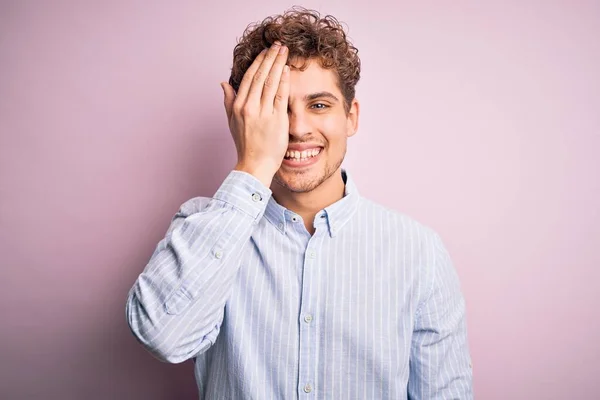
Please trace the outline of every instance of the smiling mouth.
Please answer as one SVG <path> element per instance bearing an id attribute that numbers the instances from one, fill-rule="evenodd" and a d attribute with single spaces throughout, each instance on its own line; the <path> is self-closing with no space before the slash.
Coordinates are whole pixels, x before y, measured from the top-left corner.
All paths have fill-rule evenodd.
<path id="1" fill-rule="evenodd" d="M 316 148 L 300 151 L 292 150 L 288 150 L 285 155 L 284 159 L 291 161 L 306 161 L 318 156 L 322 150 L 321 146 Z"/>

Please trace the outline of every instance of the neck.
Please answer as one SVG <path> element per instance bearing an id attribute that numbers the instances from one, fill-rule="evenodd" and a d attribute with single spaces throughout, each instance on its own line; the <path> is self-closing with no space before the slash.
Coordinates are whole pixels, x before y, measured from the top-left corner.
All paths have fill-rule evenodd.
<path id="1" fill-rule="evenodd" d="M 277 203 L 299 215 L 303 218 L 307 230 L 312 234 L 314 230 L 313 225 L 314 218 L 319 211 L 343 198 L 344 195 L 345 185 L 341 175 L 341 166 L 334 174 L 323 182 L 316 188 L 309 192 L 293 192 L 277 183 L 273 181 L 271 188 L 273 196 Z"/>

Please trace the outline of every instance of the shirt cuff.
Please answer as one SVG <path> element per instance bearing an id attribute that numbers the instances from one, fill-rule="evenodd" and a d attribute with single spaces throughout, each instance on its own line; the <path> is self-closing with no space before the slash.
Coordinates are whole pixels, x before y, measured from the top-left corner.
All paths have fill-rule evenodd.
<path id="1" fill-rule="evenodd" d="M 269 200 L 273 192 L 268 188 L 259 180 L 251 174 L 242 171 L 232 170 L 218 189 L 213 198 L 227 203 L 239 210 L 247 214 L 256 220 L 262 218 Z"/>

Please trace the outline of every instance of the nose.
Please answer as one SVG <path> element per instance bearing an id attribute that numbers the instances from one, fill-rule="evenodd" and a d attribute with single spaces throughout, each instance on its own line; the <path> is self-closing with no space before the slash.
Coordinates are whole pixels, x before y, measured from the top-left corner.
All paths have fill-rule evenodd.
<path id="1" fill-rule="evenodd" d="M 308 118 L 304 113 L 299 112 L 289 111 L 289 134 L 294 137 L 299 138 L 311 133 L 311 130 Z"/>

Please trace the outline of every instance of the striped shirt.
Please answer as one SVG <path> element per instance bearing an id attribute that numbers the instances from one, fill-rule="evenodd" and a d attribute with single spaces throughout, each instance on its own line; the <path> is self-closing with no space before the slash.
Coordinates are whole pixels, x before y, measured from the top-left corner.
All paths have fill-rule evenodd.
<path id="1" fill-rule="evenodd" d="M 272 191 L 250 174 L 232 170 L 212 198 L 197 197 L 186 202 L 175 215 L 168 230 L 129 293 L 126 308 L 128 323 L 134 335 L 154 356 L 166 362 L 177 363 L 193 358 L 200 399 L 469 399 L 473 398 L 471 361 L 467 341 L 465 305 L 458 278 L 448 254 L 437 233 L 406 216 L 361 197 L 350 176 L 342 169 L 345 186 L 345 197 L 317 213 L 314 222 L 315 232 L 311 237 L 300 216 L 278 204 L 272 196 Z"/>

